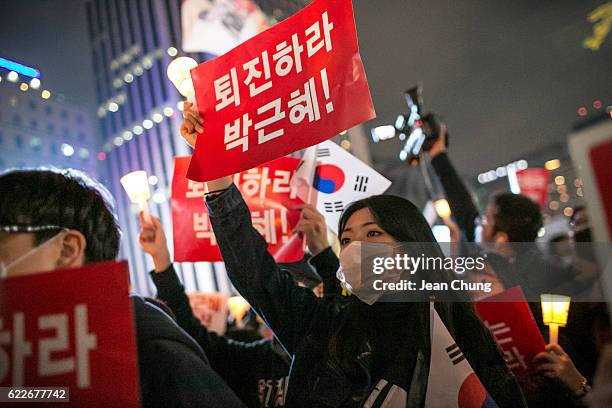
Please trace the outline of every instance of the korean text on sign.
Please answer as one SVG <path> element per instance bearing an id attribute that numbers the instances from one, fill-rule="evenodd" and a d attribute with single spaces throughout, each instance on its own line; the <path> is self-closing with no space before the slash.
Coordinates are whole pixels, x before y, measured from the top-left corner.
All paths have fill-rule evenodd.
<path id="1" fill-rule="evenodd" d="M 545 344 L 542 336 L 538 328 L 520 287 L 518 286 L 475 302 L 475 308 L 480 318 L 491 333 L 504 354 L 505 362 L 517 377 L 533 369 L 532 360 L 539 352 L 544 351 Z"/>
<path id="2" fill-rule="evenodd" d="M 68 387 L 71 403 L 77 406 L 91 405 L 91 401 L 96 401 L 97 406 L 139 406 L 139 392 L 133 312 L 128 292 L 127 263 L 108 262 L 73 269 L 0 279 L 0 387 Z"/>
<path id="3" fill-rule="evenodd" d="M 351 0 L 316 0 L 300 12 L 224 55 L 194 68 L 192 74 L 199 109 L 206 121 L 206 137 L 199 138 L 188 174 L 190 180 L 206 181 L 240 172 L 333 137 L 340 132 L 367 120 L 375 116 L 365 75 L 359 54 Z"/>
<path id="4" fill-rule="evenodd" d="M 299 211 L 293 208 L 304 202 L 295 195 L 295 190 L 290 187 L 290 181 L 300 160 L 293 158 L 284 157 L 233 176 L 234 183 L 239 189 L 251 211 L 253 225 L 265 239 L 269 246 L 270 252 L 274 255 L 281 250 L 293 234 L 293 230 L 299 218 Z M 172 191 L 172 210 L 174 234 L 175 260 L 188 262 L 207 261 L 213 262 L 222 260 L 204 201 L 205 188 L 204 183 L 185 179 L 190 157 L 176 157 Z M 304 252 L 287 254 L 284 250 L 282 261 L 300 260 Z M 292 256 L 291 260 L 283 257 Z"/>

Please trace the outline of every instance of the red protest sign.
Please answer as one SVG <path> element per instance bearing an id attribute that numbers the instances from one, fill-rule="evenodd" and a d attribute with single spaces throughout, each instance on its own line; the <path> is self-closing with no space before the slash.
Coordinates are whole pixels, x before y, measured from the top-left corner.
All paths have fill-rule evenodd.
<path id="1" fill-rule="evenodd" d="M 69 387 L 70 405 L 100 407 L 116 406 L 135 407 L 139 406 L 138 374 L 132 305 L 128 296 L 128 283 L 127 262 L 115 263 L 109 262 L 73 269 L 0 279 L 0 360 L 9 363 L 0 369 L 0 387 Z"/>
<path id="2" fill-rule="evenodd" d="M 523 375 L 532 368 L 532 360 L 539 352 L 544 351 L 545 343 L 527 303 L 521 288 L 517 286 L 496 295 L 475 302 L 476 311 L 485 325 L 491 332 L 496 341 L 503 351 L 509 366 L 516 375 Z"/>
<path id="3" fill-rule="evenodd" d="M 548 197 L 548 191 L 550 180 L 550 173 L 548 170 L 541 168 L 529 168 L 517 172 L 516 174 L 521 193 L 539 204 L 541 208 L 545 207 Z"/>
<path id="4" fill-rule="evenodd" d="M 609 185 L 612 175 L 612 166 L 610 166 L 610 159 L 612 156 L 612 139 L 595 145 L 590 148 L 589 153 L 593 173 L 598 190 L 597 191 L 599 197 L 605 220 L 604 226 L 607 226 L 607 236 L 612 238 L 612 190 Z"/>
<path id="5" fill-rule="evenodd" d="M 199 111 L 205 119 L 206 136 L 198 138 L 188 174 L 190 180 L 207 181 L 246 170 L 301 149 L 322 142 L 351 127 L 375 117 L 367 81 L 359 53 L 351 0 L 316 0 L 301 11 L 222 56 L 202 64 L 191 71 Z"/>
<path id="6" fill-rule="evenodd" d="M 291 245 L 295 240 L 293 231 L 299 219 L 300 211 L 293 209 L 304 202 L 294 194 L 290 186 L 290 180 L 299 162 L 296 158 L 283 157 L 267 164 L 234 175 L 234 183 L 240 190 L 251 211 L 253 225 L 267 241 L 269 250 L 278 262 L 291 262 L 301 260 L 303 256 L 302 245 Z M 215 262 L 222 260 L 203 199 L 205 191 L 204 183 L 190 180 L 186 178 L 190 157 L 176 157 L 172 186 L 172 211 L 174 242 L 174 257 L 176 262 L 196 262 L 200 261 Z"/>

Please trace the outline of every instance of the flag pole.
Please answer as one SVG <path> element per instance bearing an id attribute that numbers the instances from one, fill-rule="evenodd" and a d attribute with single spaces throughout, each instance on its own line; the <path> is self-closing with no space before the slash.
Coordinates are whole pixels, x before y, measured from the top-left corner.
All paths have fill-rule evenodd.
<path id="1" fill-rule="evenodd" d="M 319 145 L 317 144 L 315 147 L 315 154 L 314 161 L 315 161 L 312 172 L 309 176 L 310 182 L 308 183 L 307 198 L 307 204 L 312 205 L 311 200 L 312 202 L 312 193 L 314 181 L 314 179 L 316 172 L 316 166 L 318 149 Z M 302 250 L 305 252 L 307 248 L 306 240 L 304 238 L 302 246 Z"/>

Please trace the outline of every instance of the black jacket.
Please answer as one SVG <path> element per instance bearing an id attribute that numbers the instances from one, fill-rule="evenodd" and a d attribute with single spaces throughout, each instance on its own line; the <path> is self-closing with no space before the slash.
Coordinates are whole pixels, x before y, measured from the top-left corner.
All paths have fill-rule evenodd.
<path id="1" fill-rule="evenodd" d="M 227 383 L 240 399 L 249 407 L 257 408 L 278 407 L 284 406 L 287 381 L 289 369 L 289 357 L 281 347 L 270 340 L 263 340 L 247 343 L 232 340 L 208 330 L 194 315 L 184 289 L 172 265 L 167 270 L 160 273 L 151 272 L 151 276 L 158 292 L 158 298 L 167 303 L 174 313 L 177 319 L 177 323 L 204 349 L 212 367 Z"/>
<path id="2" fill-rule="evenodd" d="M 479 215 L 478 210 L 468 190 L 452 164 L 446 153 L 442 152 L 434 157 L 431 161 L 431 164 L 439 178 L 445 193 L 455 221 L 461 230 L 465 238 L 469 242 L 475 241 L 475 220 Z"/>
<path id="3" fill-rule="evenodd" d="M 191 338 L 166 314 L 160 309 L 138 296 L 132 296 L 135 317 L 142 403 L 143 407 L 244 407 L 244 405 L 213 370 L 200 346 Z"/>
<path id="4" fill-rule="evenodd" d="M 309 262 L 316 270 L 323 282 L 324 286 L 324 295 L 329 296 L 338 295 L 342 293 L 342 288 L 339 281 L 336 277 L 336 273 L 339 268 L 339 261 L 331 247 L 328 247 L 309 260 Z"/>
<path id="5" fill-rule="evenodd" d="M 279 273 L 277 264 L 267 250 L 266 242 L 252 225 L 249 210 L 236 187 L 232 185 L 229 190 L 207 202 L 212 225 L 231 281 L 272 330 L 286 349 L 293 357 L 286 403 L 287 407 L 358 407 L 365 398 L 374 394 L 374 387 L 381 384 L 378 380 L 388 380 L 398 392 L 407 394 L 412 403 L 408 406 L 422 406 L 427 383 L 428 367 L 428 331 L 426 327 L 417 335 L 401 325 L 385 325 L 387 319 L 380 319 L 381 314 L 373 313 L 368 320 L 374 329 L 378 325 L 385 330 L 367 332 L 373 339 L 375 353 L 357 353 L 352 360 L 365 376 L 355 377 L 359 370 L 349 373 L 340 368 L 330 356 L 328 345 L 339 327 L 346 327 L 347 320 L 351 317 L 350 308 L 367 306 L 358 301 L 340 302 L 338 295 L 317 299 L 310 290 L 298 287 L 286 274 Z M 462 350 L 487 389 L 500 407 L 524 407 L 525 403 L 518 385 L 489 339 L 494 356 L 482 350 Z M 383 361 L 387 364 L 370 364 L 373 360 Z M 395 309 L 396 305 L 386 306 L 382 303 L 383 308 Z"/>

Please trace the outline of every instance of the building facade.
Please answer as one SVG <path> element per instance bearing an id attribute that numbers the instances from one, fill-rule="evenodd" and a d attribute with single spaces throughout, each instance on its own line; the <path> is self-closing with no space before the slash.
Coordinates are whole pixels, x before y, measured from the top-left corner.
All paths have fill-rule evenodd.
<path id="1" fill-rule="evenodd" d="M 135 170 L 147 170 L 152 192 L 151 211 L 160 218 L 166 232 L 169 246 L 173 248 L 170 196 L 174 156 L 190 155 L 190 149 L 181 139 L 178 131 L 180 124 L 182 99 L 166 76 L 166 67 L 175 56 L 186 55 L 180 52 L 180 0 L 88 0 L 85 5 L 94 70 L 97 101 L 97 117 L 102 137 L 101 161 L 106 183 L 116 199 L 119 222 L 123 232 L 120 257 L 129 261 L 132 286 L 138 293 L 151 296 L 155 291 L 147 272 L 153 268 L 152 262 L 137 243 L 140 226 L 137 206 L 131 204 L 120 183 L 121 176 Z M 217 291 L 231 293 L 232 289 L 222 264 L 198 263 L 174 264 L 180 277 L 188 291 Z M 201 54 L 189 54 L 198 61 L 205 61 L 208 56 Z"/>
<path id="2" fill-rule="evenodd" d="M 92 130 L 90 114 L 88 110 L 65 101 L 50 92 L 40 87 L 40 79 L 34 87 L 31 78 L 22 76 L 13 71 L 0 69 L 0 171 L 10 168 L 41 167 L 76 168 L 96 177 L 98 173 L 95 146 L 95 136 Z"/>

